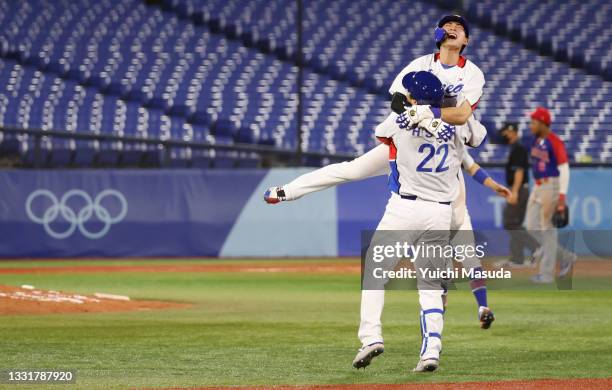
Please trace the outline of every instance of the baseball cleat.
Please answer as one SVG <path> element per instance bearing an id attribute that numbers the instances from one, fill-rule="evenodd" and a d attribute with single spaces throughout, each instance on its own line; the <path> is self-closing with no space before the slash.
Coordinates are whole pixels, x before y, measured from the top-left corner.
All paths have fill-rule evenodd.
<path id="1" fill-rule="evenodd" d="M 439 359 L 435 358 L 429 358 L 425 359 L 421 359 L 413 370 L 413 372 L 432 372 L 436 370 L 438 368 L 439 364 Z"/>
<path id="2" fill-rule="evenodd" d="M 570 274 L 577 259 L 577 257 L 574 253 L 570 259 L 571 260 L 562 261 L 560 264 L 558 277 L 562 278 Z"/>
<path id="3" fill-rule="evenodd" d="M 269 204 L 275 204 L 286 200 L 286 195 L 284 189 L 281 187 L 270 187 L 264 194 L 264 201 L 268 203 Z"/>
<path id="4" fill-rule="evenodd" d="M 483 329 L 488 329 L 490 328 L 492 323 L 495 319 L 495 317 L 492 311 L 487 307 L 481 306 L 479 309 L 479 315 L 480 327 Z"/>
<path id="5" fill-rule="evenodd" d="M 353 367 L 358 369 L 367 367 L 371 363 L 372 359 L 378 356 L 384 352 L 384 347 L 383 343 L 378 342 L 365 346 L 361 347 L 352 363 Z"/>

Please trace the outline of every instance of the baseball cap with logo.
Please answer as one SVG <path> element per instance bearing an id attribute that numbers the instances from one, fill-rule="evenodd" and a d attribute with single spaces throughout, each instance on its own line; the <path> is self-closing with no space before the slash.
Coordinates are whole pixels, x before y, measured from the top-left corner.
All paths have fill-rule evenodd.
<path id="1" fill-rule="evenodd" d="M 542 107 L 537 107 L 530 115 L 531 118 L 542 122 L 548 126 L 550 126 L 551 122 L 551 115 L 549 111 L 546 108 Z"/>

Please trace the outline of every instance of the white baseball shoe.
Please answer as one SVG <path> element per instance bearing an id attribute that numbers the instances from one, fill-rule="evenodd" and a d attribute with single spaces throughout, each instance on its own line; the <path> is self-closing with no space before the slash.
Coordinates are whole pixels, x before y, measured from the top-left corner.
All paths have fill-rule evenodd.
<path id="1" fill-rule="evenodd" d="M 264 201 L 269 204 L 274 204 L 287 200 L 287 198 L 284 189 L 281 187 L 270 187 L 264 194 Z"/>
<path id="2" fill-rule="evenodd" d="M 562 278 L 570 274 L 577 259 L 577 255 L 572 253 L 572 257 L 568 260 L 560 262 L 559 272 L 558 277 Z"/>
<path id="3" fill-rule="evenodd" d="M 419 360 L 416 367 L 413 370 L 413 372 L 432 372 L 436 370 L 438 368 L 439 364 L 439 358 L 435 358 L 431 357 L 433 358 L 428 358 Z"/>
<path id="4" fill-rule="evenodd" d="M 358 369 L 367 367 L 371 363 L 372 359 L 378 356 L 384 352 L 384 344 L 380 342 L 376 342 L 360 348 L 355 358 L 352 363 L 353 367 Z"/>

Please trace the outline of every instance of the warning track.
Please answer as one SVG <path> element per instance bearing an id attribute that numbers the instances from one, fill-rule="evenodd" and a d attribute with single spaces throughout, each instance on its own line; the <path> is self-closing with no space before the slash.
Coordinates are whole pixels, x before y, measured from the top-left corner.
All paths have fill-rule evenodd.
<path id="1" fill-rule="evenodd" d="M 612 388 L 612 378 L 586 378 L 582 379 L 549 379 L 527 380 L 484 382 L 433 383 L 421 384 L 351 384 L 329 385 L 299 386 L 281 386 L 267 387 L 263 386 L 251 387 L 211 387 L 189 388 L 195 390 L 235 390 L 258 389 L 289 390 L 330 390 L 334 389 L 345 390 L 461 390 L 538 390 L 556 390 L 560 389 L 565 390 L 606 390 Z M 186 390 L 183 388 L 170 388 L 169 390 Z M 436 375 L 434 374 L 423 374 L 426 375 Z"/>

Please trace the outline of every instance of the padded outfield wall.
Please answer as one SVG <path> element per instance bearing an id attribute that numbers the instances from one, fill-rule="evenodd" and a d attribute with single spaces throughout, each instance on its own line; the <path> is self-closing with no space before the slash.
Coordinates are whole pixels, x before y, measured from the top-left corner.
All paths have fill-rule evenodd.
<path id="1" fill-rule="evenodd" d="M 285 183 L 309 169 L 241 170 L 0 170 L 0 256 L 6 258 L 36 257 L 45 258 L 88 257 L 217 257 L 358 256 L 360 252 L 360 230 L 374 228 L 383 212 L 388 196 L 385 177 L 378 177 L 361 182 L 348 184 L 307 196 L 297 201 L 271 206 L 261 200 L 265 189 L 272 185 Z M 569 201 L 572 212 L 570 229 L 612 229 L 612 169 L 585 168 L 572 170 Z M 503 200 L 468 178 L 468 206 L 476 229 L 490 230 L 501 229 Z M 496 178 L 501 179 L 502 169 L 488 169 Z M 502 239 L 497 245 L 506 246 Z"/>

